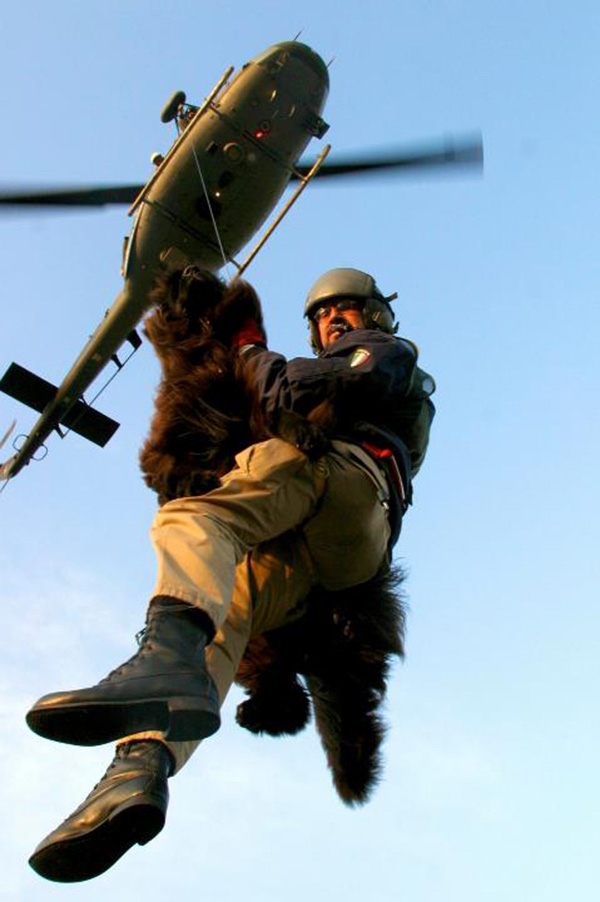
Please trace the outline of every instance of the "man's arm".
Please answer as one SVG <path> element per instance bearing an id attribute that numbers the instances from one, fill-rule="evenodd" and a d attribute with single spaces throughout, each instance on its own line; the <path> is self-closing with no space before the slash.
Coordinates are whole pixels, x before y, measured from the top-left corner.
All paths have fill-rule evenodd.
<path id="1" fill-rule="evenodd" d="M 416 352 L 409 343 L 373 331 L 357 331 L 340 338 L 327 354 L 318 358 L 295 358 L 289 361 L 281 355 L 259 347 L 248 351 L 248 364 L 253 368 L 253 376 L 265 414 L 271 422 L 280 410 L 289 410 L 305 417 L 324 400 L 331 401 L 340 415 L 351 414 L 353 418 L 370 418 L 376 413 L 382 414 L 387 404 L 396 404 L 409 390 L 417 358 Z"/>

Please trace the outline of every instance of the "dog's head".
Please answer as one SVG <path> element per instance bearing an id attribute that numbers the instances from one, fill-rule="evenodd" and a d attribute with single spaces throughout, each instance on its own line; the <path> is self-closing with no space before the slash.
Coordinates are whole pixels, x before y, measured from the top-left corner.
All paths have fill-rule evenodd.
<path id="1" fill-rule="evenodd" d="M 207 340 L 213 337 L 213 323 L 215 312 L 221 304 L 226 288 L 224 283 L 215 275 L 193 264 L 185 268 L 163 272 L 157 279 L 149 297 L 149 304 L 154 308 L 144 323 L 144 332 L 156 349 L 173 349 L 178 348 L 183 352 L 187 343 Z"/>
<path id="2" fill-rule="evenodd" d="M 169 347 L 184 350 L 184 343 L 209 340 L 219 342 L 228 347 L 236 333 L 251 320 L 264 332 L 260 301 L 254 289 L 247 283 L 235 278 L 229 285 L 212 273 L 196 265 L 189 265 L 185 268 L 165 273 L 159 277 L 149 299 L 154 309 L 145 322 L 145 333 L 156 349 Z"/>
<path id="3" fill-rule="evenodd" d="M 162 284 L 155 302 L 167 320 L 171 321 L 181 319 L 187 320 L 189 331 L 193 332 L 207 320 L 211 320 L 217 307 L 221 302 L 226 289 L 225 283 L 212 273 L 193 264 L 168 274 Z"/>

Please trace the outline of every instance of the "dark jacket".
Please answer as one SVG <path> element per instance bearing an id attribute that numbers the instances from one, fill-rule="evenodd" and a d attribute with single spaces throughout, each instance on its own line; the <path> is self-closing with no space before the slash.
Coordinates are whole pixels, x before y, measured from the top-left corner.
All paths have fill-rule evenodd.
<path id="1" fill-rule="evenodd" d="M 295 358 L 288 361 L 282 355 L 263 349 L 253 351 L 252 365 L 264 413 L 271 422 L 276 423 L 278 413 L 282 408 L 306 417 L 321 402 L 328 400 L 333 403 L 336 414 L 335 438 L 391 451 L 402 478 L 406 498 L 402 500 L 392 478 L 389 483 L 393 491 L 393 514 L 398 528 L 401 512 L 412 497 L 411 480 L 422 462 L 435 409 L 429 398 L 435 387 L 433 380 L 417 366 L 418 351 L 412 343 L 377 330 L 358 330 L 344 335 L 327 348 L 318 358 Z"/>

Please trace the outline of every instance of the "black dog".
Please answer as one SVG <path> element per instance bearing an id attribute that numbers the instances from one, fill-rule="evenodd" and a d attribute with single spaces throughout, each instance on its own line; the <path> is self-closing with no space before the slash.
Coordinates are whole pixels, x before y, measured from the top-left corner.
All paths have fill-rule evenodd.
<path id="1" fill-rule="evenodd" d="M 335 422 L 333 408 L 326 402 L 307 419 L 284 413 L 277 423 L 265 423 L 252 382 L 251 367 L 230 346 L 242 323 L 253 321 L 265 332 L 259 299 L 250 285 L 238 280 L 227 286 L 215 276 L 192 266 L 162 276 L 150 297 L 154 308 L 145 323 L 145 332 L 161 361 L 162 373 L 150 433 L 139 456 L 146 483 L 158 494 L 160 504 L 177 497 L 201 494 L 217 486 L 241 449 L 276 434 L 296 445 L 313 459 L 326 452 Z M 275 736 L 300 732 L 309 721 L 311 705 L 336 788 L 346 804 L 366 802 L 382 770 L 380 748 L 385 728 L 378 711 L 385 694 L 391 656 L 403 656 L 404 611 L 398 592 L 400 574 L 387 570 L 368 583 L 338 593 L 312 590 L 305 616 L 289 626 L 263 634 L 249 643 L 235 679 L 250 696 L 237 710 L 237 722 L 254 733 Z"/>

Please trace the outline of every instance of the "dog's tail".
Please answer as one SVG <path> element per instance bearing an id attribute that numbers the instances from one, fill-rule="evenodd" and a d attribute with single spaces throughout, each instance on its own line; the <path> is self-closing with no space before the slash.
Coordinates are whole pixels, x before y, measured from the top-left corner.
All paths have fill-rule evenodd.
<path id="1" fill-rule="evenodd" d="M 387 728 L 379 710 L 385 696 L 392 657 L 404 657 L 405 608 L 399 590 L 402 578 L 399 569 L 380 574 L 368 583 L 337 593 L 320 592 L 321 598 L 311 597 L 311 610 L 316 613 L 313 628 L 320 628 L 324 611 L 328 611 L 330 624 L 314 642 L 308 653 L 305 677 L 312 700 L 316 724 L 336 789 L 341 799 L 348 805 L 364 804 L 368 800 L 381 777 L 382 765 L 381 747 Z"/>

